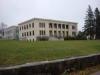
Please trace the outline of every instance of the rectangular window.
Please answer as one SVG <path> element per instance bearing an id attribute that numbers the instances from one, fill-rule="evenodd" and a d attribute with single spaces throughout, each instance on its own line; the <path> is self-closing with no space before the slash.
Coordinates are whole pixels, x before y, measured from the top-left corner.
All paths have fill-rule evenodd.
<path id="1" fill-rule="evenodd" d="M 34 28 L 34 23 L 32 23 L 32 28 Z"/>
<path id="2" fill-rule="evenodd" d="M 65 24 L 62 24 L 62 28 L 65 29 Z"/>
<path id="3" fill-rule="evenodd" d="M 44 36 L 46 34 L 45 30 L 44 32 Z"/>
<path id="4" fill-rule="evenodd" d="M 39 32 L 41 36 L 41 29 Z"/>
<path id="5" fill-rule="evenodd" d="M 23 31 L 23 27 L 22 25 L 22 29 Z"/>
<path id="6" fill-rule="evenodd" d="M 21 28 L 20 26 L 20 30 L 21 32 Z"/>
<path id="7" fill-rule="evenodd" d="M 52 23 L 49 23 L 49 28 L 52 28 Z"/>
<path id="8" fill-rule="evenodd" d="M 61 29 L 61 24 L 58 24 L 58 28 Z"/>
<path id="9" fill-rule="evenodd" d="M 26 26 L 24 24 L 24 29 L 26 29 Z"/>
<path id="10" fill-rule="evenodd" d="M 22 38 L 24 36 L 23 32 L 22 34 Z"/>
<path id="11" fill-rule="evenodd" d="M 65 32 L 63 31 L 62 30 L 63 36 L 64 37 L 65 36 Z"/>
<path id="12" fill-rule="evenodd" d="M 27 35 L 28 37 L 28 33 L 27 31 Z"/>
<path id="13" fill-rule="evenodd" d="M 59 36 L 61 36 L 61 31 L 58 31 Z"/>
<path id="14" fill-rule="evenodd" d="M 26 32 L 24 34 L 26 37 Z"/>
<path id="15" fill-rule="evenodd" d="M 31 35 L 31 30 L 30 32 L 30 37 Z"/>
<path id="16" fill-rule="evenodd" d="M 54 31 L 54 36 L 57 37 L 57 31 Z"/>
<path id="17" fill-rule="evenodd" d="M 68 36 L 68 31 L 66 31 L 66 36 Z"/>
<path id="18" fill-rule="evenodd" d="M 72 29 L 75 29 L 75 26 L 72 26 Z"/>
<path id="19" fill-rule="evenodd" d="M 31 28 L 31 24 L 29 24 L 30 29 Z"/>
<path id="20" fill-rule="evenodd" d="M 41 28 L 45 28 L 45 23 L 39 23 L 39 27 Z"/>
<path id="21" fill-rule="evenodd" d="M 34 32 L 33 30 L 33 34 L 34 36 Z"/>
<path id="22" fill-rule="evenodd" d="M 76 36 L 76 32 L 72 32 L 72 36 Z"/>
<path id="23" fill-rule="evenodd" d="M 55 22 L 54 27 L 55 28 L 57 28 L 57 24 Z"/>
<path id="24" fill-rule="evenodd" d="M 53 36 L 53 33 L 50 29 L 49 34 L 51 36 Z"/>
<path id="25" fill-rule="evenodd" d="M 28 30 L 28 25 L 26 25 L 26 26 Z"/>
<path id="26" fill-rule="evenodd" d="M 66 29 L 68 29 L 68 25 L 66 25 Z"/>

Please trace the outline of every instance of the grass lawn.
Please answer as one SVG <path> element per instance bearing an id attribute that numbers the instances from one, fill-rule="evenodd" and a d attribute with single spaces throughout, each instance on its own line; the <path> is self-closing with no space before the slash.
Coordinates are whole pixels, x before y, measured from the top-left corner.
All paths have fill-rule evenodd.
<path id="1" fill-rule="evenodd" d="M 43 41 L 33 42 L 17 41 L 10 41 L 10 40 L 8 41 L 0 40 L 0 66 L 6 66 L 20 64 L 32 62 L 46 60 L 50 60 L 65 58 L 75 56 L 87 55 L 91 54 L 98 53 L 100 52 L 100 40 L 91 40 L 90 42 L 90 40 L 72 41 Z"/>

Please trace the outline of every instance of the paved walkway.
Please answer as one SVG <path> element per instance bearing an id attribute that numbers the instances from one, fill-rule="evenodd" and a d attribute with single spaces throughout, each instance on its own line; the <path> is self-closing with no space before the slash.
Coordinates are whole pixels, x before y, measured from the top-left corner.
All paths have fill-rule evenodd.
<path id="1" fill-rule="evenodd" d="M 97 72 L 90 75 L 100 75 L 100 71 Z"/>

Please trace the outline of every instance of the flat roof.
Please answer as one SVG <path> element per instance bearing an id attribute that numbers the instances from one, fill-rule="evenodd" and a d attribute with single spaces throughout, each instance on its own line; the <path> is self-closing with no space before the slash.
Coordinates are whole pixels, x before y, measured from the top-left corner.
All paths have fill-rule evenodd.
<path id="1" fill-rule="evenodd" d="M 28 22 L 36 20 L 49 21 L 61 22 L 68 23 L 77 24 L 77 22 L 73 22 L 60 20 L 56 20 L 50 19 L 38 18 L 33 18 L 28 20 L 27 20 L 18 24 L 19 25 L 24 24 Z"/>

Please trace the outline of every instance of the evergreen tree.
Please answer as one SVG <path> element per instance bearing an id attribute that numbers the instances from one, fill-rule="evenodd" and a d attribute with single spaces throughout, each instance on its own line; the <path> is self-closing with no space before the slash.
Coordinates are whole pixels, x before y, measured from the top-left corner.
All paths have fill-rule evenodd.
<path id="1" fill-rule="evenodd" d="M 85 35 L 90 37 L 88 38 L 90 39 L 94 39 L 95 31 L 95 27 L 94 16 L 93 12 L 91 8 L 91 6 L 89 6 L 87 12 L 85 20 L 84 31 Z"/>
<path id="2" fill-rule="evenodd" d="M 95 18 L 96 30 L 96 39 L 100 39 L 100 12 L 98 8 L 96 8 L 95 11 Z"/>

